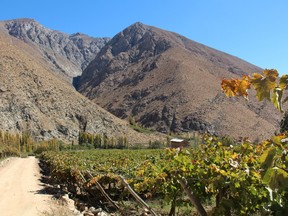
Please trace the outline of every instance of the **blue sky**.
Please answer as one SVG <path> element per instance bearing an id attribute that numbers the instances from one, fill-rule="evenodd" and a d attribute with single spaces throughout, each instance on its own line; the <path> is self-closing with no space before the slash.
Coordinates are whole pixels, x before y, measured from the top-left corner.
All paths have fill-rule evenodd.
<path id="1" fill-rule="evenodd" d="M 143 1 L 131 0 L 84 0 L 80 1 L 54 0 L 45 1 L 27 0 L 1 0 L 1 7 L 0 20 L 4 20 L 18 18 L 34 18 L 46 27 L 68 33 L 80 32 L 97 37 L 112 37 L 117 33 L 135 22 L 139 21 L 145 24 L 176 32 L 193 40 L 214 48 L 231 54 L 263 68 L 274 68 L 283 74 L 288 73 L 288 0 L 282 0 L 165 0 L 147 0 Z"/>

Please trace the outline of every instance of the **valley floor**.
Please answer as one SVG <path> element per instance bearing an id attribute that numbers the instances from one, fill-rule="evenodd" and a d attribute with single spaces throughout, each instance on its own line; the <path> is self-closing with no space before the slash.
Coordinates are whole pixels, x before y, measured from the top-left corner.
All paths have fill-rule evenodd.
<path id="1" fill-rule="evenodd" d="M 11 158 L 4 161 L 0 165 L 0 215 L 7 216 L 16 216 L 14 215 L 28 216 L 41 215 L 45 211 L 49 211 L 49 208 L 51 208 L 51 195 L 48 195 L 41 192 L 44 188 L 41 184 L 40 179 L 41 178 L 40 169 L 38 165 L 38 160 L 34 157 L 29 157 L 27 158 Z"/>

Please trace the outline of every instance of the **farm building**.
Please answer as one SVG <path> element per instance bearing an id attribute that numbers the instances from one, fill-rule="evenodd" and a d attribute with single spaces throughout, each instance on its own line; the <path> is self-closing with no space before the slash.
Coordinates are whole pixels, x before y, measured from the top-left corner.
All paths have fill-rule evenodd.
<path id="1" fill-rule="evenodd" d="M 174 138 L 170 140 L 171 144 L 171 148 L 180 148 L 187 147 L 189 143 L 188 141 L 183 139 Z"/>

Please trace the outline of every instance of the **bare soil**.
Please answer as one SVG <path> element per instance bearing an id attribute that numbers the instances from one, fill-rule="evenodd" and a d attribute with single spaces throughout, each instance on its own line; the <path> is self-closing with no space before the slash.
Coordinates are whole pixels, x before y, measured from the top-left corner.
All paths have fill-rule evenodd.
<path id="1" fill-rule="evenodd" d="M 53 196 L 43 193 L 44 189 L 44 185 L 40 182 L 41 176 L 38 161 L 35 157 L 29 157 L 27 158 L 11 158 L 4 161 L 0 164 L 0 215 L 11 216 L 19 215 L 24 216 L 33 216 L 40 215 L 44 212 L 50 210 L 52 206 L 51 197 Z"/>

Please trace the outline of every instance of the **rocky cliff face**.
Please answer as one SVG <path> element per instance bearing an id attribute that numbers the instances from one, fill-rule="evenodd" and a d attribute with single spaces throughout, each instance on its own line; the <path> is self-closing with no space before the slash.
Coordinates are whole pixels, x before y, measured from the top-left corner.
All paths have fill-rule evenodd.
<path id="1" fill-rule="evenodd" d="M 240 59 L 190 40 L 178 34 L 166 31 L 139 23 L 135 23 L 118 34 L 110 40 L 106 38 L 93 38 L 79 33 L 70 35 L 48 29 L 33 20 L 27 19 L 0 22 L 0 130 L 20 131 L 27 130 L 32 131 L 34 136 L 46 139 L 53 137 L 69 140 L 77 138 L 79 130 L 94 133 L 104 133 L 112 136 L 125 135 L 137 142 L 144 139 L 151 139 L 138 134 L 127 127 L 126 123 L 116 118 L 96 105 L 96 103 L 119 117 L 124 118 L 133 117 L 138 122 L 147 127 L 151 127 L 162 132 L 178 132 L 195 131 L 208 132 L 219 135 L 227 135 L 236 137 L 247 136 L 253 139 L 263 139 L 269 137 L 277 129 L 279 118 L 274 108 L 268 104 L 255 102 L 252 98 L 249 103 L 240 99 L 227 99 L 220 89 L 220 85 L 222 77 L 238 77 L 247 73 L 260 72 L 261 69 Z M 88 99 L 77 93 L 70 84 L 60 79 L 58 75 L 69 81 L 81 74 L 85 67 L 83 74 L 79 78 L 74 79 L 77 89 L 84 95 L 95 102 L 91 103 Z"/>
<path id="2" fill-rule="evenodd" d="M 149 30 L 149 28 L 141 23 L 138 22 L 118 34 L 110 41 L 106 45 L 86 69 L 86 71 L 81 78 L 80 84 L 82 89 L 90 81 L 97 86 L 108 76 L 125 70 L 131 66 L 143 62 L 142 69 L 148 71 L 156 67 L 155 58 L 170 47 L 171 45 L 169 41 Z M 143 76 L 139 73 L 129 74 L 126 72 L 124 80 L 113 80 L 113 86 L 123 82 L 127 82 L 137 84 L 138 76 Z M 93 80 L 91 80 L 91 76 L 93 76 Z"/>
<path id="3" fill-rule="evenodd" d="M 118 117 L 125 118 L 131 116 L 143 125 L 148 127 L 152 127 L 162 132 L 199 131 L 222 135 L 228 135 L 236 137 L 248 136 L 254 139 L 258 138 L 263 139 L 273 134 L 277 127 L 279 117 L 273 107 L 252 100 L 248 103 L 234 98 L 228 100 L 220 90 L 221 77 L 237 77 L 247 73 L 260 72 L 261 69 L 240 59 L 195 42 L 175 33 L 169 32 L 139 23 L 135 23 L 112 38 L 101 50 L 85 70 L 77 83 L 77 89 L 83 94 Z"/>
<path id="4" fill-rule="evenodd" d="M 79 33 L 70 35 L 57 31 L 46 28 L 34 20 L 30 19 L 19 19 L 17 20 L 12 20 L 3 22 L 10 35 L 38 48 L 46 61 L 50 63 L 50 67 L 57 73 L 63 75 L 71 81 L 73 77 L 79 76 L 86 67 L 95 57 L 99 51 L 109 40 L 109 38 L 95 38 Z"/>
<path id="5" fill-rule="evenodd" d="M 117 118 L 95 104 L 80 94 L 68 83 L 61 79 L 49 70 L 48 63 L 42 59 L 35 47 L 29 45 L 18 39 L 13 37 L 8 34 L 3 23 L 0 23 L 0 130 L 15 132 L 29 131 L 34 137 L 40 140 L 47 140 L 53 138 L 61 139 L 66 141 L 77 140 L 78 134 L 81 131 L 92 133 L 104 134 L 109 137 L 113 137 L 126 136 L 130 142 L 144 143 L 148 143 L 149 137 L 142 134 L 138 134 L 127 125 L 127 123 Z M 78 36 L 73 36 L 75 40 Z"/>

